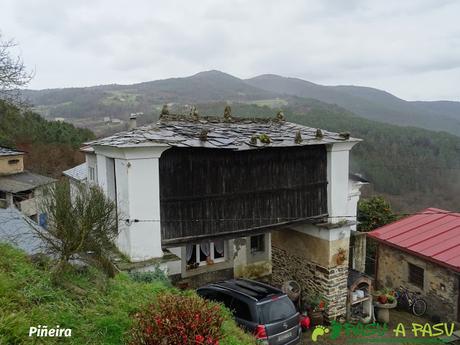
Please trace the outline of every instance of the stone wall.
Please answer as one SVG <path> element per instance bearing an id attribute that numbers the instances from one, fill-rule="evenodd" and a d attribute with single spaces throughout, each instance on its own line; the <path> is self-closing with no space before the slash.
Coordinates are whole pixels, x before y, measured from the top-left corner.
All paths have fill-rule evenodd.
<path id="1" fill-rule="evenodd" d="M 308 260 L 304 257 L 296 255 L 291 251 L 285 250 L 272 245 L 272 259 L 273 263 L 272 276 L 272 283 L 279 287 L 286 281 L 291 280 L 295 280 L 301 285 L 303 296 L 307 301 L 309 296 L 323 295 L 328 301 L 329 305 L 326 311 L 327 318 L 331 320 L 346 314 L 347 286 L 348 269 L 346 265 L 343 265 L 331 268 L 327 268 L 316 264 Z"/>
<path id="2" fill-rule="evenodd" d="M 439 316 L 442 320 L 450 322 L 458 320 L 459 275 L 444 267 L 382 244 L 380 244 L 378 251 L 377 286 L 379 288 L 385 287 L 396 288 L 402 285 L 412 291 L 420 292 L 428 304 L 427 314 Z M 424 269 L 424 286 L 422 290 L 408 282 L 408 263 L 416 265 Z"/>
<path id="3" fill-rule="evenodd" d="M 188 278 L 182 278 L 180 274 L 173 275 L 169 277 L 172 281 L 173 285 L 185 288 L 197 288 L 212 282 L 231 279 L 234 277 L 233 272 L 233 268 L 228 268 L 226 269 L 216 270 L 214 271 L 206 272 L 192 276 Z"/>

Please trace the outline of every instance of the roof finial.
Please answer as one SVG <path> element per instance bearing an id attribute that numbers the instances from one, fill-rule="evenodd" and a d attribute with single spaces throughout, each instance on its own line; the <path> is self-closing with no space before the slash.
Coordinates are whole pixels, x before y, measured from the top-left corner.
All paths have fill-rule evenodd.
<path id="1" fill-rule="evenodd" d="M 229 105 L 226 105 L 224 111 L 224 120 L 226 121 L 230 121 L 232 119 L 231 108 Z"/>
<path id="2" fill-rule="evenodd" d="M 285 114 L 281 111 L 278 111 L 277 116 L 276 114 L 276 119 L 279 121 L 283 121 L 285 120 L 284 115 Z"/>
<path id="3" fill-rule="evenodd" d="M 197 109 L 196 106 L 192 106 L 190 113 L 190 115 L 193 119 L 194 121 L 198 121 L 200 117 Z"/>
<path id="4" fill-rule="evenodd" d="M 348 140 L 350 137 L 350 133 L 348 132 L 341 132 L 340 134 L 339 132 L 339 136 L 345 139 L 346 140 Z"/>
<path id="5" fill-rule="evenodd" d="M 160 116 L 161 119 L 164 116 L 169 115 L 169 109 L 167 104 L 164 104 L 161 111 Z"/>
<path id="6" fill-rule="evenodd" d="M 208 139 L 208 134 L 209 130 L 207 129 L 203 129 L 200 133 L 199 137 L 200 141 L 207 141 Z"/>
<path id="7" fill-rule="evenodd" d="M 296 133 L 296 135 L 294 141 L 297 145 L 298 144 L 302 143 L 303 139 L 301 135 L 301 133 L 299 129 Z"/>
<path id="8" fill-rule="evenodd" d="M 316 132 L 316 138 L 318 139 L 322 139 L 323 137 L 323 133 L 321 129 L 317 129 Z"/>

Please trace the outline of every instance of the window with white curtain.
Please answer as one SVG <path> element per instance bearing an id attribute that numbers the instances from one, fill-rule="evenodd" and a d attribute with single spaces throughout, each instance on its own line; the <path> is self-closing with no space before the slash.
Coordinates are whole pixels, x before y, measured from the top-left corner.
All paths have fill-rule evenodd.
<path id="1" fill-rule="evenodd" d="M 186 255 L 187 265 L 204 266 L 202 265 L 212 264 L 225 261 L 225 255 L 226 241 L 222 240 L 215 241 L 205 241 L 198 244 L 190 244 L 186 246 Z"/>

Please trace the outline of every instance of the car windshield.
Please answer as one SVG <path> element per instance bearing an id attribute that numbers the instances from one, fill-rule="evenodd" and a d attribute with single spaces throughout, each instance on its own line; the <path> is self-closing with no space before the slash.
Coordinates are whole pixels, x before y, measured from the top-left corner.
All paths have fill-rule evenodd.
<path id="1" fill-rule="evenodd" d="M 271 323 L 283 320 L 290 317 L 296 313 L 295 307 L 292 302 L 286 295 L 282 297 L 278 298 L 262 304 L 259 307 L 262 320 L 263 323 Z"/>

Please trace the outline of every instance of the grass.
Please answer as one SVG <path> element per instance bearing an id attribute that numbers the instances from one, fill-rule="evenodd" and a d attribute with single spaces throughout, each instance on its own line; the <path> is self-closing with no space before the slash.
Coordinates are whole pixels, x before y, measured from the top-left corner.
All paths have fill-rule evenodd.
<path id="1" fill-rule="evenodd" d="M 49 265 L 34 263 L 22 252 L 4 244 L 0 244 L 0 345 L 35 344 L 126 344 L 126 335 L 132 324 L 131 315 L 137 311 L 144 305 L 153 301 L 158 294 L 169 292 L 181 293 L 160 282 L 135 282 L 127 274 L 119 274 L 113 279 L 106 278 L 94 269 L 85 269 L 73 270 L 59 277 L 59 283 L 53 283 Z M 231 314 L 223 308 L 226 318 L 223 328 L 225 336 L 220 345 L 253 344 L 253 338 L 247 335 L 239 329 L 231 318 Z M 45 325 L 49 327 L 72 328 L 72 338 L 28 338 L 29 326 Z"/>

